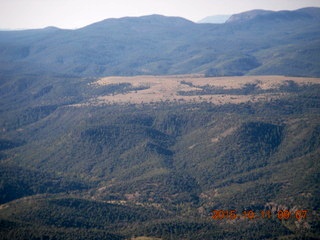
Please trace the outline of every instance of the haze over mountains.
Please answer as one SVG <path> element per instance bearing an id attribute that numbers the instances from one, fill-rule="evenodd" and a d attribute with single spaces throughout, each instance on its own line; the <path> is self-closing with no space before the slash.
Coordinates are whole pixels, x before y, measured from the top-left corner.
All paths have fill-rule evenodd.
<path id="1" fill-rule="evenodd" d="M 181 239 L 318 239 L 320 235 L 320 79 L 320 39 L 320 8 L 308 8 L 295 11 L 273 11 L 256 10 L 234 15 L 225 24 L 197 24 L 182 18 L 155 15 L 131 18 L 109 19 L 75 30 L 65 30 L 52 27 L 34 30 L 0 31 L 0 239 L 53 239 L 57 240 L 132 239 L 138 240 Z M 213 218 L 213 210 L 223 210 L 218 217 Z"/>
<path id="2" fill-rule="evenodd" d="M 182 18 L 155 15 L 133 18 L 109 19 L 75 30 L 61 30 L 53 27 L 35 30 L 0 32 L 0 69 L 2 73 L 12 73 L 18 69 L 22 73 L 37 73 L 46 72 L 84 76 L 128 75 L 151 74 L 161 75 L 170 74 L 203 73 L 212 76 L 247 75 L 258 75 L 262 74 L 308 76 L 320 76 L 319 58 L 320 34 L 319 8 L 307 8 L 294 11 L 252 11 L 232 16 L 226 24 L 197 24 Z"/>
<path id="3" fill-rule="evenodd" d="M 209 16 L 204 18 L 197 22 L 200 23 L 224 23 L 229 19 L 231 15 L 212 15 L 214 16 Z"/>

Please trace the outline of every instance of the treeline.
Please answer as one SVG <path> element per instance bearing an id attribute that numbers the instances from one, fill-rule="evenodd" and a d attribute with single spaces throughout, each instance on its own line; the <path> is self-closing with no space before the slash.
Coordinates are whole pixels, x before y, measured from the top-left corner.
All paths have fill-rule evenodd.
<path id="1" fill-rule="evenodd" d="M 178 94 L 182 96 L 188 96 L 211 95 L 251 95 L 255 94 L 276 93 L 299 93 L 301 94 L 309 92 L 315 88 L 319 90 L 319 85 L 316 84 L 300 85 L 295 82 L 291 80 L 286 80 L 279 88 L 271 89 L 261 89 L 257 83 L 249 83 L 245 84 L 242 88 L 238 88 L 226 89 L 226 88 L 207 85 L 203 86 L 198 85 L 194 85 L 192 82 L 182 81 L 179 83 L 187 85 L 191 87 L 199 88 L 202 90 L 183 91 L 179 91 Z"/>

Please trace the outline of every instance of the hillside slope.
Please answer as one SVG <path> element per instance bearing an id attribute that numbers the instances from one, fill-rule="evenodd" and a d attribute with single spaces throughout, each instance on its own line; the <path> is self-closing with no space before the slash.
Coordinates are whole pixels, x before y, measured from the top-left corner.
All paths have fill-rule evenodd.
<path id="1" fill-rule="evenodd" d="M 253 74 L 309 76 L 320 76 L 319 65 L 320 10 L 316 7 L 294 11 L 285 11 L 275 12 L 255 11 L 232 16 L 226 24 L 197 24 L 181 18 L 155 15 L 133 18 L 109 19 L 75 30 L 65 30 L 54 28 L 48 28 L 35 30 L 0 32 L 0 60 L 2 73 L 14 73 L 17 69 L 24 73 L 42 73 L 47 72 L 68 75 L 87 76 L 163 74 L 206 73 L 211 76 L 254 75 Z"/>
<path id="2" fill-rule="evenodd" d="M 295 11 L 252 11 L 231 17 L 227 24 L 197 24 L 181 18 L 154 15 L 135 18 L 108 19 L 77 30 L 61 30 L 53 27 L 35 30 L 0 32 L 0 239 L 93 239 L 246 239 L 318 239 L 320 235 L 320 162 L 320 79 L 300 76 L 320 76 L 319 8 L 308 8 Z M 283 74 L 278 76 L 260 74 Z M 177 73 L 197 73 L 181 75 Z"/>
<path id="3" fill-rule="evenodd" d="M 2 239 L 35 239 L 43 237 L 58 239 L 125 239 L 135 236 L 147 236 L 165 239 L 237 239 L 240 235 L 248 239 L 289 238 L 316 238 L 319 234 L 319 160 L 320 148 L 319 81 L 312 79 L 266 76 L 227 78 L 213 78 L 178 76 L 169 77 L 191 88 L 197 83 L 197 91 L 187 91 L 191 96 L 196 96 L 197 100 L 189 102 L 171 100 L 136 103 L 114 103 L 94 104 L 93 98 L 106 95 L 112 97 L 124 96 L 131 91 L 127 82 L 132 79 L 133 84 L 139 77 L 119 79 L 119 84 L 97 86 L 95 79 L 62 79 L 47 76 L 22 85 L 21 78 L 13 79 L 17 86 L 3 83 L 1 91 L 7 93 L 0 100 L 6 104 L 1 105 L 0 115 L 2 132 L 0 141 L 1 171 L 0 235 Z M 238 219 L 212 219 L 212 210 L 237 210 Z M 240 96 L 251 96 L 257 99 L 231 103 L 222 100 Z M 290 210 L 291 216 L 289 220 L 278 220 L 279 211 Z M 252 210 L 260 218 L 250 219 L 242 212 Z M 207 95 L 221 99 L 220 104 L 214 104 L 206 100 Z M 161 77 L 154 76 L 151 82 L 149 75 L 149 83 L 158 82 Z M 42 82 L 50 82 L 52 87 L 38 86 Z M 270 217 L 261 218 L 262 211 L 270 213 Z M 132 89 L 139 94 L 149 89 Z M 219 84 L 220 88 L 210 88 L 212 83 Z M 307 211 L 307 216 L 302 217 L 302 211 Z"/>

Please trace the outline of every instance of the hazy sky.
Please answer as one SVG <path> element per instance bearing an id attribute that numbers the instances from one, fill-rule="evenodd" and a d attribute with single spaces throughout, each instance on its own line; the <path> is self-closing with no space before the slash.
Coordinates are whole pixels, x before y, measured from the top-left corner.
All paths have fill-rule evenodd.
<path id="1" fill-rule="evenodd" d="M 108 18 L 117 18 L 127 16 L 139 16 L 153 14 L 160 14 L 168 16 L 180 16 L 196 22 L 207 16 L 223 14 L 230 14 L 237 13 L 253 9 L 280 10 L 291 10 L 309 6 L 315 6 L 320 7 L 320 0 L 0 0 L 0 29 L 42 28 L 48 26 L 54 26 L 62 28 L 78 28 Z"/>

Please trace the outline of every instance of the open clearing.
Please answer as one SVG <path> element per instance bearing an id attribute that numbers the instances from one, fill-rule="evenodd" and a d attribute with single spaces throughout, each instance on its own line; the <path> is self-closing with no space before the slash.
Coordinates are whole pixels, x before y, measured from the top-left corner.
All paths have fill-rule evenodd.
<path id="1" fill-rule="evenodd" d="M 216 104 L 237 103 L 276 100 L 289 94 L 278 89 L 282 86 L 286 86 L 293 83 L 299 86 L 313 84 L 320 84 L 320 78 L 289 77 L 285 76 L 251 76 L 229 77 L 205 77 L 202 75 L 177 75 L 173 76 L 144 76 L 122 77 L 108 77 L 102 78 L 92 84 L 92 87 L 97 87 L 115 86 L 118 84 L 128 84 L 132 88 L 124 92 L 101 95 L 91 99 L 86 105 L 121 104 L 126 104 L 130 103 L 137 104 L 145 103 L 147 104 L 161 102 L 208 102 Z M 244 93 L 240 91 L 249 85 L 253 86 L 255 90 L 260 91 Z M 230 95 L 230 90 L 234 91 Z M 211 91 L 216 89 L 220 91 Z M 236 93 L 239 89 L 239 94 Z"/>

